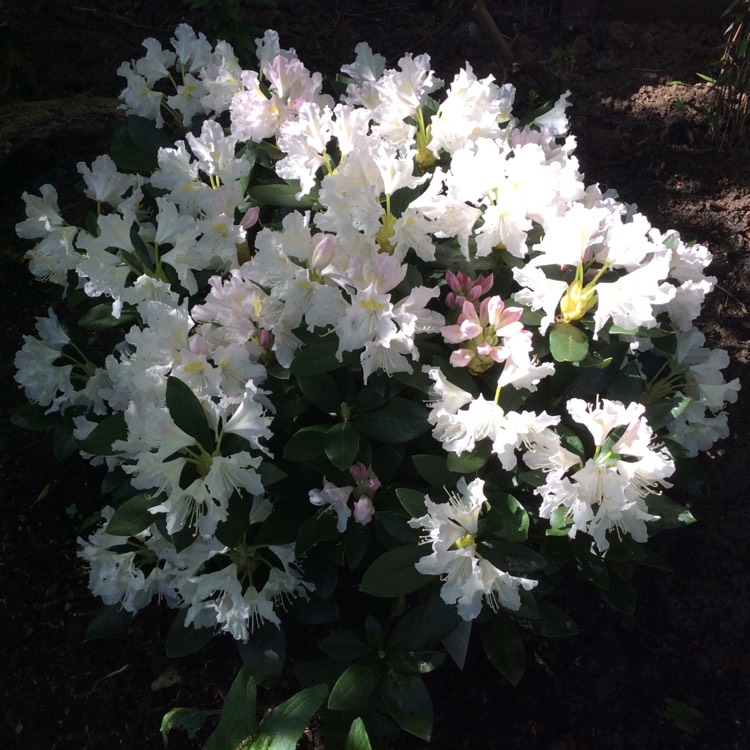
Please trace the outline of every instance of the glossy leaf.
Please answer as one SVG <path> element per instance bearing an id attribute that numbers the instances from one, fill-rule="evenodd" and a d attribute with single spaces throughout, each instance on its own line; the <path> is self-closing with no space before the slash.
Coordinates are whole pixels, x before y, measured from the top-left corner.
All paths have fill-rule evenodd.
<path id="1" fill-rule="evenodd" d="M 528 573 L 544 569 L 548 563 L 543 557 L 526 546 L 497 539 L 478 544 L 477 551 L 480 556 L 486 559 L 499 569 L 514 574 Z"/>
<path id="2" fill-rule="evenodd" d="M 87 626 L 83 640 L 86 642 L 119 635 L 125 632 L 134 618 L 134 614 L 126 610 L 119 605 L 104 605 L 97 610 Z"/>
<path id="3" fill-rule="evenodd" d="M 262 206 L 273 206 L 286 208 L 307 209 L 313 208 L 317 202 L 317 196 L 314 192 L 298 198 L 296 197 L 301 189 L 298 181 L 293 181 L 286 182 L 251 186 L 247 191 L 247 196 Z"/>
<path id="4" fill-rule="evenodd" d="M 413 565 L 430 551 L 424 547 L 417 545 L 405 545 L 388 550 L 373 562 L 364 574 L 361 583 L 360 590 L 364 593 L 379 597 L 394 597 L 404 595 L 417 590 L 430 582 L 431 577 L 419 574 Z"/>
<path id="5" fill-rule="evenodd" d="M 112 447 L 113 442 L 126 439 L 128 432 L 123 412 L 112 415 L 105 417 L 92 431 L 86 438 L 78 441 L 78 445 L 82 451 L 93 455 L 106 456 L 113 456 L 115 452 Z"/>
<path id="6" fill-rule="evenodd" d="M 547 602 L 538 603 L 539 619 L 533 619 L 518 617 L 514 618 L 519 625 L 533 633 L 546 637 L 568 637 L 577 633 L 578 629 L 572 619 L 561 608 Z"/>
<path id="7" fill-rule="evenodd" d="M 349 629 L 333 632 L 327 636 L 320 642 L 319 646 L 322 651 L 333 659 L 350 662 L 360 658 L 372 652 L 373 647 L 361 632 Z"/>
<path id="8" fill-rule="evenodd" d="M 168 734 L 174 729 L 182 729 L 186 732 L 189 739 L 194 739 L 197 733 L 209 717 L 220 714 L 220 710 L 205 710 L 179 707 L 171 710 L 163 717 L 160 729 L 161 734 L 165 747 L 168 746 Z"/>
<path id="9" fill-rule="evenodd" d="M 171 659 L 190 655 L 197 652 L 212 639 L 215 633 L 212 628 L 197 628 L 185 624 L 187 610 L 183 609 L 178 612 L 167 633 L 165 647 L 167 656 Z"/>
<path id="10" fill-rule="evenodd" d="M 369 437 L 384 443 L 402 443 L 411 440 L 427 431 L 430 426 L 427 420 L 427 411 L 425 407 L 412 401 L 399 397 L 394 397 L 385 406 L 374 411 L 359 415 L 357 422 L 365 434 Z"/>
<path id="11" fill-rule="evenodd" d="M 23 429 L 37 431 L 45 431 L 50 430 L 64 423 L 64 418 L 57 412 L 46 414 L 46 408 L 39 405 L 30 403 L 21 407 L 12 414 L 10 418 L 11 423 Z"/>
<path id="12" fill-rule="evenodd" d="M 421 678 L 415 675 L 404 675 L 391 670 L 386 675 L 381 684 L 380 694 L 389 713 L 399 726 L 406 731 L 428 742 L 432 734 L 433 708 L 431 698 Z"/>
<path id="13" fill-rule="evenodd" d="M 381 675 L 380 669 L 373 665 L 353 664 L 342 673 L 331 691 L 328 701 L 328 708 L 335 710 L 349 710 L 356 709 L 366 704 L 380 681 Z"/>
<path id="14" fill-rule="evenodd" d="M 123 502 L 115 511 L 107 526 L 106 533 L 118 536 L 135 536 L 147 528 L 155 521 L 155 515 L 150 512 L 150 508 L 159 504 L 158 500 L 147 494 L 139 494 Z"/>
<path id="15" fill-rule="evenodd" d="M 204 750 L 225 750 L 229 748 L 235 748 L 246 747 L 258 730 L 258 724 L 256 716 L 256 683 L 248 666 L 242 666 L 233 682 L 227 695 L 221 713 L 219 723 L 204 746 Z"/>
<path id="16" fill-rule="evenodd" d="M 323 704 L 328 694 L 328 686 L 322 684 L 304 689 L 271 710 L 261 723 L 259 736 L 249 745 L 249 750 L 295 750 L 311 717 L 318 711 Z"/>
<path id="17" fill-rule="evenodd" d="M 166 405 L 170 415 L 176 426 L 195 439 L 197 444 L 210 453 L 214 450 L 213 432 L 209 426 L 207 417 L 201 402 L 188 385 L 175 376 L 169 376 L 167 380 L 166 393 Z"/>
<path id="18" fill-rule="evenodd" d="M 83 329 L 95 331 L 101 331 L 131 324 L 137 317 L 137 313 L 133 310 L 122 309 L 119 319 L 112 315 L 112 303 L 103 303 L 95 306 L 91 309 L 78 321 L 78 325 Z"/>
<path id="19" fill-rule="evenodd" d="M 346 738 L 344 750 L 372 750 L 372 746 L 363 720 L 358 716 L 352 723 Z"/>
<path id="20" fill-rule="evenodd" d="M 549 334 L 549 340 L 550 352 L 555 360 L 559 362 L 579 362 L 585 359 L 589 350 L 589 338 L 583 330 L 569 323 L 556 323 L 551 326 Z"/>
<path id="21" fill-rule="evenodd" d="M 359 428 L 350 421 L 342 421 L 332 426 L 324 435 L 324 448 L 326 456 L 336 467 L 342 470 L 347 470 L 354 462 L 359 449 L 360 433 Z"/>
<path id="22" fill-rule="evenodd" d="M 256 627 L 247 642 L 238 642 L 237 647 L 243 664 L 247 666 L 257 683 L 263 686 L 268 686 L 276 682 L 283 669 L 285 658 L 285 634 L 282 628 L 264 619 L 260 625 Z"/>
<path id="23" fill-rule="evenodd" d="M 509 619 L 501 616 L 496 616 L 481 624 L 480 629 L 482 642 L 489 661 L 512 685 L 517 685 L 524 674 L 525 668 L 525 648 L 518 630 Z"/>
<path id="24" fill-rule="evenodd" d="M 396 495 L 402 506 L 412 518 L 418 518 L 422 516 L 426 513 L 425 496 L 421 491 L 408 488 L 397 488 Z"/>
<path id="25" fill-rule="evenodd" d="M 523 505 L 512 495 L 508 493 L 502 492 L 500 493 L 493 493 L 490 499 L 490 508 L 486 515 L 489 530 L 495 535 L 510 542 L 522 542 L 527 539 L 529 527 L 529 516 Z"/>
<path id="26" fill-rule="evenodd" d="M 305 427 L 300 429 L 291 436 L 284 447 L 284 458 L 291 461 L 300 462 L 305 462 L 324 453 L 324 445 L 323 438 L 327 428 L 322 425 L 314 425 L 316 426 Z"/>
<path id="27" fill-rule="evenodd" d="M 339 394 L 339 389 L 333 377 L 324 371 L 315 375 L 297 375 L 296 382 L 301 392 L 309 401 L 326 414 L 338 414 L 341 407 L 341 398 Z"/>

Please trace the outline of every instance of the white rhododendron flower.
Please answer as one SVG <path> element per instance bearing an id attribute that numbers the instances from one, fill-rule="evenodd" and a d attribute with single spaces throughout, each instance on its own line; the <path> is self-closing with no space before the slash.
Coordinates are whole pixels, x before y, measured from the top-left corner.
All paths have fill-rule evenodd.
<path id="1" fill-rule="evenodd" d="M 423 541 L 432 545 L 432 553 L 424 557 L 416 563 L 416 569 L 423 574 L 440 576 L 443 581 L 440 597 L 448 604 L 457 604 L 459 614 L 466 622 L 474 619 L 480 614 L 483 597 L 495 611 L 500 606 L 516 611 L 520 608 L 519 588 L 529 591 L 538 584 L 536 580 L 515 576 L 500 570 L 483 558 L 477 548 L 479 516 L 488 502 L 484 494 L 484 481 L 478 478 L 468 484 L 462 477 L 457 484 L 457 492 L 450 495 L 448 502 L 436 503 L 425 495 L 426 515 L 409 520 L 409 525 L 427 532 Z"/>

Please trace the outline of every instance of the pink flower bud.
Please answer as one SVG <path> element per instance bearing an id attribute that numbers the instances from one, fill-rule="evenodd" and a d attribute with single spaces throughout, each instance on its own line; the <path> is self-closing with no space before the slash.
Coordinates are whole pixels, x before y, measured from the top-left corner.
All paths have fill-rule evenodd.
<path id="1" fill-rule="evenodd" d="M 250 207 L 242 218 L 240 222 L 240 226 L 246 230 L 252 227 L 258 222 L 260 213 L 260 207 L 254 206 Z"/>
<path id="2" fill-rule="evenodd" d="M 311 268 L 319 271 L 326 267 L 330 263 L 334 256 L 335 252 L 335 242 L 332 236 L 326 234 L 316 245 L 311 255 L 310 264 Z"/>
<path id="3" fill-rule="evenodd" d="M 208 348 L 205 340 L 199 333 L 193 333 L 188 339 L 188 347 L 192 354 L 199 356 L 206 354 Z"/>
<path id="4" fill-rule="evenodd" d="M 353 516 L 356 522 L 362 525 L 368 525 L 374 514 L 374 507 L 372 502 L 368 497 L 363 496 L 354 503 L 353 512 Z"/>

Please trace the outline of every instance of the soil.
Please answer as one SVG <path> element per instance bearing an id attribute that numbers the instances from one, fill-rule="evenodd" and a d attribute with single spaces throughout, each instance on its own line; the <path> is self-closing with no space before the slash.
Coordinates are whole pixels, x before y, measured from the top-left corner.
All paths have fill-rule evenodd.
<path id="1" fill-rule="evenodd" d="M 708 478 L 709 492 L 684 497 L 699 523 L 655 539 L 652 546 L 670 563 L 671 572 L 641 568 L 637 573 L 638 607 L 631 617 L 616 612 L 571 577 L 567 607 L 582 631 L 570 640 L 527 639 L 527 673 L 516 688 L 507 683 L 471 648 L 466 668 L 442 667 L 428 683 L 435 703 L 435 727 L 430 746 L 406 735 L 397 747 L 583 750 L 590 748 L 744 748 L 750 746 L 750 651 L 750 598 L 744 480 L 749 447 L 747 306 L 750 302 L 750 156 L 733 150 L 719 152 L 708 135 L 711 91 L 695 74 L 711 71 L 725 23 L 686 21 L 676 1 L 653 22 L 619 21 L 615 4 L 486 0 L 487 7 L 526 71 L 551 70 L 573 94 L 572 127 L 586 180 L 614 188 L 662 230 L 670 228 L 710 246 L 718 285 L 700 322 L 712 345 L 726 348 L 733 359 L 727 376 L 740 378 L 744 391 L 730 411 L 731 436 L 695 464 Z M 13 381 L 12 360 L 24 334 L 33 332 L 33 317 L 55 301 L 50 290 L 30 279 L 12 226 L 24 216 L 20 193 L 50 181 L 61 190 L 63 213 L 78 177 L 74 165 L 106 151 L 121 84 L 115 73 L 120 61 L 140 56 L 142 38 L 154 35 L 165 43 L 182 19 L 207 30 L 209 19 L 176 0 L 35 0 L 19 4 L 0 1 L 0 270 L 4 332 L 0 341 L 0 404 L 4 425 L 0 435 L 0 702 L 0 747 L 90 750 L 113 748 L 148 750 L 163 747 L 158 731 L 162 715 L 174 706 L 218 708 L 238 666 L 233 644 L 216 639 L 201 653 L 175 661 L 172 685 L 154 683 L 168 665 L 162 652 L 171 614 L 155 608 L 142 613 L 126 633 L 114 640 L 83 642 L 86 625 L 98 605 L 86 588 L 86 575 L 76 557 L 77 526 L 96 505 L 100 476 L 80 460 L 55 461 L 46 434 L 20 431 L 7 418 L 23 401 Z M 430 53 L 435 69 L 448 81 L 466 59 L 480 75 L 506 75 L 467 4 L 458 0 L 353 3 L 342 0 L 283 0 L 274 7 L 245 2 L 253 26 L 277 29 L 310 69 L 333 73 L 352 58 L 355 43 L 365 39 L 392 64 L 406 51 Z M 200 743 L 177 731 L 170 738 L 169 748 L 198 748 Z"/>

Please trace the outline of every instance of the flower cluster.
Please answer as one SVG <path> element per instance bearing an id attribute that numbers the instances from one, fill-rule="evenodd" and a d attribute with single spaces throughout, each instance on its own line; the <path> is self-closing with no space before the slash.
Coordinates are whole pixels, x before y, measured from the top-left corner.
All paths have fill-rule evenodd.
<path id="1" fill-rule="evenodd" d="M 25 197 L 27 218 L 16 226 L 19 236 L 35 242 L 28 254 L 32 274 L 61 287 L 66 300 L 88 300 L 80 335 L 63 326 L 52 309 L 16 355 L 17 381 L 42 418 L 66 423 L 82 454 L 107 466 L 111 504 L 101 510 L 100 527 L 80 542 L 94 594 L 133 613 L 155 598 L 185 610 L 185 624 L 223 630 L 244 641 L 263 623 L 281 624 L 280 609 L 331 599 L 321 581 L 327 564 L 369 566 L 361 590 L 402 595 L 440 579 L 439 596 L 465 620 L 529 610 L 546 565 L 537 550 L 544 535 L 590 538 L 590 554 L 601 556 L 625 539 L 643 543 L 665 510 L 662 496 L 680 458 L 693 456 L 728 434 L 725 406 L 737 399 L 738 383 L 724 378 L 728 355 L 708 348 L 694 322 L 716 280 L 705 275 L 709 250 L 656 230 L 635 208 L 583 181 L 567 129 L 568 93 L 544 113 L 523 121 L 514 114 L 514 88 L 477 77 L 467 64 L 442 94 L 427 56 L 406 55 L 392 69 L 364 43 L 357 46 L 355 62 L 343 67 L 339 100 L 323 91 L 323 82 L 269 31 L 257 43 L 259 70 L 243 70 L 228 43 L 215 45 L 182 24 L 167 49 L 148 38 L 145 56 L 120 67 L 132 148 L 77 166 L 94 209 L 84 227 L 67 224 L 52 185 Z M 402 554 L 415 558 L 408 579 L 394 583 L 387 564 Z M 180 130 L 174 143 L 165 133 L 168 124 Z"/>

